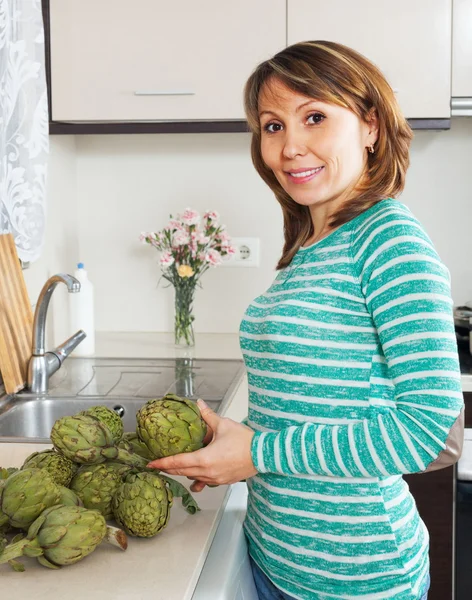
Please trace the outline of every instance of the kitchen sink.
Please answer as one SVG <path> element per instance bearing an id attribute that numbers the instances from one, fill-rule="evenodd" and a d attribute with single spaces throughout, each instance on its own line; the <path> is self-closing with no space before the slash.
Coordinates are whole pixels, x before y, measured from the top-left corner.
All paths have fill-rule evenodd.
<path id="1" fill-rule="evenodd" d="M 134 431 L 136 426 L 135 414 L 144 403 L 150 399 L 172 393 L 194 400 L 201 398 L 214 410 L 220 414 L 224 412 L 244 373 L 243 362 L 236 360 L 170 359 L 140 359 L 74 358 L 70 357 L 50 380 L 50 389 L 46 396 L 23 392 L 13 395 L 0 395 L 0 442 L 22 442 L 49 443 L 50 430 L 58 418 L 76 413 L 98 404 L 107 406 L 119 414 L 123 421 L 125 431 Z"/>

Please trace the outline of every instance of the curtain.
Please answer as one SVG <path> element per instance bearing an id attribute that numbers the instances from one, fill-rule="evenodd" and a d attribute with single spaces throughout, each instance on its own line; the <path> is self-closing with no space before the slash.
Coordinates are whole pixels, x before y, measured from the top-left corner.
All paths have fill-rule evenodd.
<path id="1" fill-rule="evenodd" d="M 47 167 L 47 158 L 49 150 L 47 92 L 45 75 L 44 34 L 41 5 L 41 0 L 0 0 L 0 233 L 12 232 L 20 259 L 26 262 L 34 261 L 39 257 L 43 243 L 46 213 L 45 200 L 45 190 Z"/>

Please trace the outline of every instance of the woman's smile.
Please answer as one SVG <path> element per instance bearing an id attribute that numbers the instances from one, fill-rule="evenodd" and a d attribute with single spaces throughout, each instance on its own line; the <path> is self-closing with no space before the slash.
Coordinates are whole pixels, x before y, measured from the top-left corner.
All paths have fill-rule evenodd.
<path id="1" fill-rule="evenodd" d="M 320 175 L 324 167 L 322 166 L 310 169 L 305 168 L 286 171 L 287 177 L 290 183 L 299 184 L 307 183 Z"/>

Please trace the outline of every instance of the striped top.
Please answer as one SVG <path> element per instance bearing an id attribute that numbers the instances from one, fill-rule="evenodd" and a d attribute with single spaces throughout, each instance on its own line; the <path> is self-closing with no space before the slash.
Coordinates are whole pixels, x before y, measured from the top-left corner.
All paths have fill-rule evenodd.
<path id="1" fill-rule="evenodd" d="M 418 600 L 429 569 L 429 535 L 402 474 L 421 472 L 444 450 L 446 438 L 463 405 L 459 364 L 452 312 L 450 276 L 421 225 L 406 206 L 394 199 L 385 199 L 308 248 L 300 248 L 290 266 L 280 271 L 270 288 L 250 304 L 240 326 L 240 341 L 249 381 L 249 410 L 247 423 L 255 431 L 251 451 L 258 474 L 248 480 L 249 499 L 245 528 L 252 558 L 278 588 L 297 599 L 310 600 Z"/>

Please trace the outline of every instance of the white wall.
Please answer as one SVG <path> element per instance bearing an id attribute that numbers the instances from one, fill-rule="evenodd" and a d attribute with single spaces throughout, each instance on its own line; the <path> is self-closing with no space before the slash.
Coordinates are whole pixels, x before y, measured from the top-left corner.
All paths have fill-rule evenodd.
<path id="1" fill-rule="evenodd" d="M 73 257 L 77 254 L 78 239 L 76 219 L 77 205 L 77 153 L 75 136 L 52 136 L 48 166 L 47 195 L 47 212 L 45 242 L 41 258 L 23 272 L 32 304 L 34 305 L 45 282 L 53 273 L 70 272 Z M 47 320 L 47 337 L 48 345 L 62 341 L 69 335 L 67 307 L 67 290 L 61 283 L 54 292 Z"/>
<path id="2" fill-rule="evenodd" d="M 77 261 L 84 261 L 96 290 L 96 327 L 98 331 L 172 331 L 173 291 L 157 284 L 159 273 L 156 250 L 138 243 L 139 233 L 144 230 L 158 230 L 166 224 L 169 215 L 190 206 L 199 210 L 214 209 L 219 212 L 231 235 L 261 238 L 261 265 L 259 269 L 219 268 L 209 271 L 202 279 L 203 289 L 197 291 L 195 329 L 201 332 L 235 332 L 248 302 L 270 284 L 282 244 L 282 221 L 279 206 L 252 166 L 249 150 L 250 134 L 177 134 L 173 135 L 123 135 L 79 136 L 75 138 L 51 137 L 52 154 L 49 170 L 49 206 L 48 237 L 44 256 L 28 273 L 29 283 L 44 278 L 46 273 L 61 269 L 72 272 Z M 411 151 L 411 165 L 402 201 L 410 207 L 423 224 L 452 275 L 454 302 L 458 304 L 472 298 L 472 239 L 469 232 L 472 221 L 472 170 L 470 164 L 472 153 L 472 119 L 453 119 L 452 130 L 444 132 L 416 132 Z M 67 332 L 66 305 L 55 307 L 56 336 L 61 339 Z"/>

